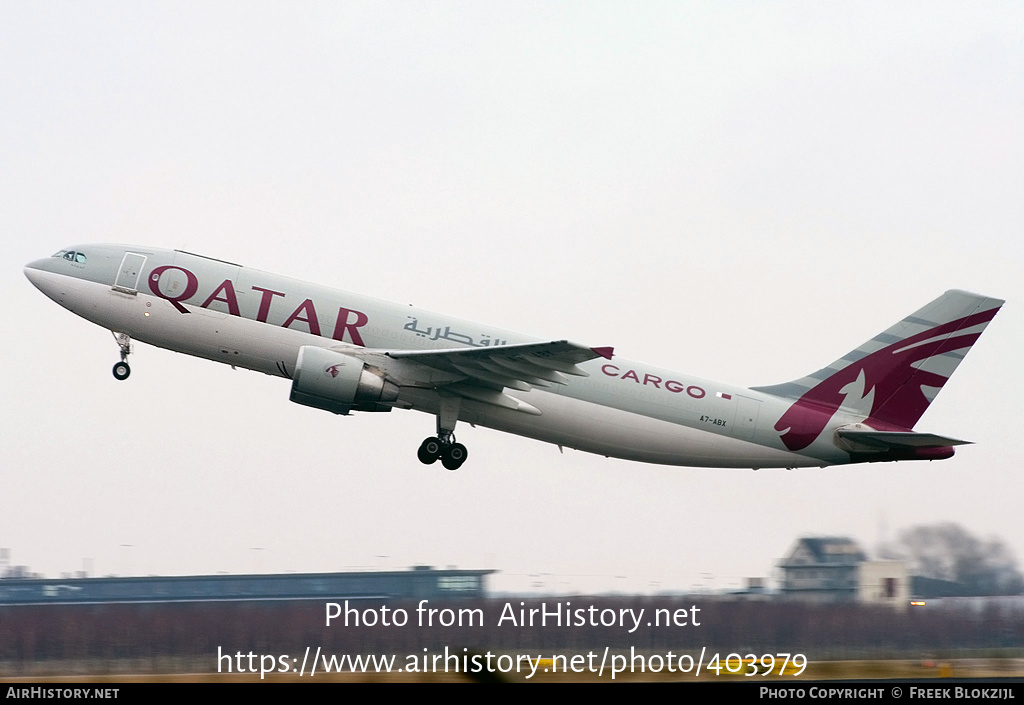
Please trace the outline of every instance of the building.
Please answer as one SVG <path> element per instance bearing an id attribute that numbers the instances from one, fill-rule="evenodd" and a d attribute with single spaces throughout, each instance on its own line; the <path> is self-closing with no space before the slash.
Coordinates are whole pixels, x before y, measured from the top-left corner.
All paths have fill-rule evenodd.
<path id="1" fill-rule="evenodd" d="M 437 570 L 427 566 L 417 566 L 406 571 L 282 574 L 76 578 L 53 579 L 12 577 L 0 579 L 0 604 L 57 604 L 80 603 L 232 601 L 267 600 L 344 599 L 423 599 L 478 598 L 484 595 L 484 577 L 494 570 Z"/>
<path id="2" fill-rule="evenodd" d="M 859 565 L 857 599 L 861 603 L 883 605 L 902 610 L 908 607 L 911 594 L 911 583 L 906 564 L 901 561 L 865 561 Z"/>
<path id="3" fill-rule="evenodd" d="M 821 603 L 854 603 L 885 605 L 903 610 L 909 605 L 910 581 L 905 563 L 898 561 L 870 561 L 856 542 L 847 537 L 810 537 L 800 539 L 780 565 L 783 576 L 781 591 L 784 599 Z"/>
<path id="4" fill-rule="evenodd" d="M 867 560 L 866 555 L 852 539 L 841 537 L 800 538 L 789 554 L 780 564 L 783 575 L 781 591 L 784 599 L 823 603 L 840 602 L 855 602 L 858 590 L 858 566 Z"/>

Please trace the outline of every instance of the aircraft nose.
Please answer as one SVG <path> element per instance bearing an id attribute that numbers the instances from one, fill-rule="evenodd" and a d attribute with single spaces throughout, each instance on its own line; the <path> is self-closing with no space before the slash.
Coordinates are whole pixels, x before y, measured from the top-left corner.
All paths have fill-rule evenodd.
<path id="1" fill-rule="evenodd" d="M 46 271 L 45 266 L 46 260 L 40 259 L 26 264 L 23 269 L 25 275 L 33 285 L 34 285 L 39 289 L 41 277 L 41 272 Z"/>
<path id="2" fill-rule="evenodd" d="M 55 269 L 54 263 L 58 261 L 51 257 L 33 261 L 25 265 L 23 269 L 25 275 L 32 284 L 38 289 L 53 298 L 52 292 L 50 291 L 53 287 Z"/>

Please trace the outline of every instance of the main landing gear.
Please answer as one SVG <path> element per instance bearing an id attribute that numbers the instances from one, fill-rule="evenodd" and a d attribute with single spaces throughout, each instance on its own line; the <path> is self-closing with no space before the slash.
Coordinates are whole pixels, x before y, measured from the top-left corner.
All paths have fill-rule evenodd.
<path id="1" fill-rule="evenodd" d="M 127 362 L 127 357 L 131 352 L 131 338 L 127 334 L 114 332 L 115 339 L 120 348 L 120 353 L 121 361 L 115 364 L 112 369 L 113 375 L 118 381 L 127 379 L 131 371 L 129 364 Z"/>
<path id="2" fill-rule="evenodd" d="M 465 461 L 468 455 L 466 447 L 460 443 L 454 442 L 454 435 L 450 433 L 445 437 L 429 437 L 422 442 L 417 453 L 419 460 L 423 463 L 429 465 L 440 459 L 445 468 L 453 471 L 458 469 Z"/>
<path id="3" fill-rule="evenodd" d="M 453 471 L 459 469 L 469 455 L 465 446 L 455 441 L 454 430 L 458 415 L 461 397 L 442 396 L 437 421 L 437 436 L 425 439 L 421 444 L 417 453 L 419 460 L 423 463 L 429 465 L 440 459 L 445 468 Z"/>

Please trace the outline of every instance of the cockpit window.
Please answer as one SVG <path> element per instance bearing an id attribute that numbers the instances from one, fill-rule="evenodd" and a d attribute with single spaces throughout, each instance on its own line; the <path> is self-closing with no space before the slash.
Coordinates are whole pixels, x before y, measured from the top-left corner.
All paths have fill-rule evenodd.
<path id="1" fill-rule="evenodd" d="M 61 250 L 53 255 L 53 257 L 60 258 L 83 265 L 86 262 L 87 258 L 84 253 L 66 250 Z"/>

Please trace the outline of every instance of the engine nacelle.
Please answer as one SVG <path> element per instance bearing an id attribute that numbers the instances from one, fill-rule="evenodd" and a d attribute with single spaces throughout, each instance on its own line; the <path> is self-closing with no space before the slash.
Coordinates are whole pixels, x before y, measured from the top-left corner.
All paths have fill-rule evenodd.
<path id="1" fill-rule="evenodd" d="M 339 414 L 346 414 L 353 410 L 362 411 L 390 411 L 391 407 L 384 404 L 398 399 L 399 387 L 385 378 L 356 357 L 313 346 L 302 346 L 299 350 L 291 390 L 290 401 Z"/>

